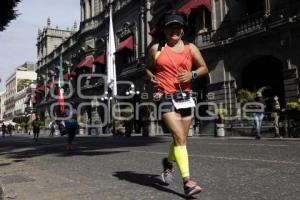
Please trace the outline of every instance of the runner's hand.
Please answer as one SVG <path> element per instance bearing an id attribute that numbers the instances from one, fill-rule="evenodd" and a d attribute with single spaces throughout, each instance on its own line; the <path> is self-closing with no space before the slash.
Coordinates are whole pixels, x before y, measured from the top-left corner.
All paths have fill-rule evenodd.
<path id="1" fill-rule="evenodd" d="M 158 86 L 159 84 L 159 83 L 156 79 L 155 75 L 152 75 L 150 79 L 150 81 L 155 85 L 153 86 Z"/>
<path id="2" fill-rule="evenodd" d="M 192 72 L 188 71 L 182 71 L 184 72 L 180 72 L 178 76 L 178 80 L 183 83 L 189 82 L 192 78 Z"/>

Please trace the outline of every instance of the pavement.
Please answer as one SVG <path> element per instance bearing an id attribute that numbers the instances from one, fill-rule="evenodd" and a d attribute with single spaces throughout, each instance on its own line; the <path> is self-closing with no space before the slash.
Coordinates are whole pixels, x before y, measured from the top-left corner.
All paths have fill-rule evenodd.
<path id="1" fill-rule="evenodd" d="M 95 136 L 77 136 L 75 144 L 75 149 L 70 151 L 63 149 L 67 138 L 58 136 L 50 138 L 47 134 L 43 134 L 38 142 L 34 142 L 31 135 L 19 134 L 0 138 L 0 181 L 4 190 L 2 199 L 0 189 L 0 199 L 37 200 L 168 200 L 185 199 L 178 169 L 175 167 L 175 180 L 170 186 L 164 186 L 160 179 L 161 167 L 161 159 L 166 156 L 171 138 L 167 136 L 148 137 L 136 136 L 131 137 Z M 195 199 L 208 200 L 295 200 L 300 199 L 300 139 L 274 139 L 270 138 L 259 140 L 243 137 L 188 137 L 188 147 L 190 159 L 191 177 L 203 187 L 204 191 L 195 197 Z"/>

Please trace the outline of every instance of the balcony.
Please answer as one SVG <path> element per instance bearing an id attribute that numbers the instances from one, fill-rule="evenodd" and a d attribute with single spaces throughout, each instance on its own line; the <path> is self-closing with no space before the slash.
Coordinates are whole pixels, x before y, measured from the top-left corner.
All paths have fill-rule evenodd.
<path id="1" fill-rule="evenodd" d="M 259 12 L 252 15 L 247 16 L 235 23 L 231 23 L 225 24 L 216 30 L 207 31 L 199 34 L 195 37 L 194 42 L 199 46 L 205 49 L 214 46 L 230 43 L 234 40 L 240 39 L 272 29 L 282 26 L 295 21 L 295 20 L 300 18 L 299 9 L 295 9 L 300 7 L 300 2 L 296 2 L 291 5 L 287 5 L 283 6 L 276 10 L 272 10 L 270 15 L 266 16 L 264 12 Z"/>
<path id="2" fill-rule="evenodd" d="M 256 31 L 263 29 L 265 24 L 266 18 L 264 17 L 264 13 L 260 12 L 252 15 L 250 15 L 244 18 L 239 22 L 232 27 L 234 32 L 233 32 L 232 36 L 237 35 L 241 35 Z"/>
<path id="3" fill-rule="evenodd" d="M 122 69 L 120 69 L 121 72 L 117 75 L 121 78 L 128 78 L 129 76 L 133 76 L 134 74 L 145 70 L 144 67 L 143 67 L 140 65 L 142 62 L 138 60 L 133 61 L 132 63 L 124 65 Z M 117 70 L 118 72 L 118 69 Z"/>

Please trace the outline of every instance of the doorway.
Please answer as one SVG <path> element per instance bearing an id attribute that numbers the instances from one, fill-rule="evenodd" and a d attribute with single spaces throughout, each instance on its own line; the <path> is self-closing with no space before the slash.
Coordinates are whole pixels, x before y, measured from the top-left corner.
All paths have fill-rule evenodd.
<path id="1" fill-rule="evenodd" d="M 272 56 L 263 56 L 251 61 L 244 69 L 241 75 L 242 81 L 242 88 L 247 89 L 253 92 L 255 92 L 261 88 L 266 87 L 263 91 L 263 96 L 266 101 L 266 110 L 267 112 L 271 110 L 271 103 L 273 95 L 277 95 L 279 98 L 281 106 L 285 105 L 284 85 L 283 78 L 283 68 L 282 64 L 280 60 Z"/>

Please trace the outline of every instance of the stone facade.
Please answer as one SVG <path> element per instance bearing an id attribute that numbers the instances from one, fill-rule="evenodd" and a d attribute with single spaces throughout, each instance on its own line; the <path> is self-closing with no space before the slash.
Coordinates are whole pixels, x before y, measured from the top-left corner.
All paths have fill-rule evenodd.
<path id="1" fill-rule="evenodd" d="M 214 102 L 228 109 L 230 114 L 235 114 L 237 110 L 237 91 L 242 88 L 250 90 L 254 92 L 264 86 L 269 89 L 264 93 L 268 99 L 275 94 L 279 94 L 282 105 L 289 101 L 295 100 L 299 92 L 299 71 L 300 61 L 297 55 L 299 51 L 299 2 L 294 0 L 285 1 L 271 0 L 262 1 L 256 0 L 213 0 L 204 2 L 209 3 L 204 6 L 193 7 L 188 13 L 188 26 L 185 31 L 185 39 L 195 43 L 201 51 L 209 68 L 209 76 L 197 80 L 193 83 L 194 89 L 198 94 L 198 101 Z M 108 30 L 108 17 L 109 5 L 107 0 L 81 0 L 81 20 L 78 32 L 67 33 L 64 40 L 60 40 L 60 44 L 48 40 L 49 50 L 56 46 L 52 52 L 48 51 L 39 54 L 38 67 L 37 71 L 41 79 L 38 84 L 48 84 L 58 77 L 58 66 L 62 57 L 65 73 L 74 74 L 67 81 L 78 88 L 69 99 L 77 103 L 87 102 L 84 111 L 90 119 L 95 111 L 99 117 L 103 116 L 103 111 L 92 103 L 95 99 L 85 99 L 79 98 L 78 92 L 87 95 L 99 96 L 105 92 L 103 85 L 104 81 L 98 78 L 93 78 L 92 74 L 99 73 L 106 74 L 105 62 L 100 63 L 94 62 L 92 67 L 78 67 L 79 62 L 92 55 L 95 62 L 97 56 L 105 53 Z M 128 39 L 132 39 L 133 47 L 123 49 L 116 54 L 117 74 L 119 80 L 128 80 L 133 82 L 135 89 L 142 93 L 151 90 L 144 74 L 146 50 L 152 39 L 149 33 L 155 25 L 160 22 L 161 13 L 170 9 L 179 9 L 187 5 L 188 1 L 178 0 L 174 1 L 126 0 L 112 0 L 114 26 L 117 46 Z M 39 94 L 37 107 L 39 114 L 43 115 L 55 100 L 45 94 Z M 128 86 L 118 86 L 118 93 L 125 94 L 130 90 Z M 81 73 L 86 75 L 79 84 L 77 78 Z M 45 34 L 40 34 L 38 44 L 45 40 Z M 39 51 L 40 53 L 43 45 L 38 45 Z M 49 32 L 50 28 L 46 27 L 44 32 Z"/>
<path id="2" fill-rule="evenodd" d="M 5 91 L 2 91 L 0 94 L 0 121 L 2 121 L 4 120 L 3 116 L 5 111 L 4 101 L 5 103 Z"/>
<path id="3" fill-rule="evenodd" d="M 53 57 L 49 56 L 53 51 L 55 49 L 61 44 L 75 32 L 76 26 L 76 22 L 74 25 L 72 29 L 73 30 L 62 30 L 57 27 L 56 28 L 52 27 L 51 26 L 51 22 L 50 18 L 48 18 L 47 23 L 47 27 L 44 27 L 42 31 L 39 29 L 38 33 L 37 42 L 37 55 L 38 61 L 37 65 L 39 66 L 44 65 L 47 61 L 47 59 L 42 59 L 46 57 L 51 59 Z"/>
<path id="4" fill-rule="evenodd" d="M 225 5 L 215 5 L 214 12 L 221 12 L 222 7 L 226 6 L 225 12 L 223 17 L 216 18 L 216 24 L 212 27 L 219 27 L 215 30 L 209 31 L 195 38 L 196 43 L 202 50 L 209 67 L 210 75 L 210 81 L 208 87 L 208 92 L 213 92 L 215 96 L 215 101 L 223 103 L 234 112 L 236 105 L 236 90 L 243 88 L 255 91 L 264 86 L 268 87 L 270 91 L 266 91 L 266 95 L 270 97 L 275 94 L 279 95 L 281 100 L 282 105 L 289 101 L 295 100 L 299 92 L 299 60 L 296 55 L 299 40 L 296 36 L 296 31 L 299 27 L 299 3 L 296 1 L 289 1 L 283 2 L 268 0 L 266 4 L 257 2 L 247 3 L 250 1 L 219 1 L 217 2 Z M 256 4 L 257 9 L 253 10 Z"/>
<path id="5" fill-rule="evenodd" d="M 28 71 L 28 67 L 30 69 L 35 69 L 34 65 L 30 62 L 26 62 L 25 64 L 18 67 L 17 69 L 6 81 L 5 103 L 5 113 L 3 117 L 6 120 L 11 120 L 13 119 L 15 115 L 14 110 L 15 112 L 15 94 L 19 92 L 25 88 L 31 83 L 36 81 L 37 77 L 37 76 L 36 72 L 32 71 Z"/>

